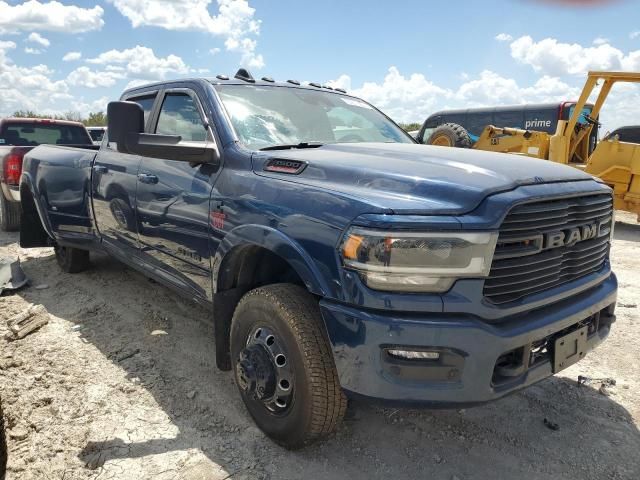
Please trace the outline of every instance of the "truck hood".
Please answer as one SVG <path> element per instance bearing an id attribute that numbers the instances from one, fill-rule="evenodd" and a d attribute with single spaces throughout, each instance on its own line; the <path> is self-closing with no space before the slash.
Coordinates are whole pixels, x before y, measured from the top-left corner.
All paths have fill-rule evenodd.
<path id="1" fill-rule="evenodd" d="M 577 169 L 548 161 L 515 155 L 445 147 L 411 144 L 361 143 L 328 144 L 318 148 L 261 152 L 253 156 L 254 171 L 260 175 L 271 176 L 334 191 L 363 200 L 380 210 L 389 213 L 418 214 L 432 213 L 445 214 L 460 214 L 474 210 L 489 194 L 510 190 L 522 185 L 587 180 L 594 178 Z M 295 160 L 307 163 L 306 167 L 299 175 L 266 171 L 265 166 L 273 159 Z"/>

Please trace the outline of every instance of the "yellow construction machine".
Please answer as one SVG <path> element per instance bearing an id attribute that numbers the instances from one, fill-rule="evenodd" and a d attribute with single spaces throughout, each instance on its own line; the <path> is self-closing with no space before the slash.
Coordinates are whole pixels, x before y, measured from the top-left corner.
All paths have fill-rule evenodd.
<path id="1" fill-rule="evenodd" d="M 469 146 L 474 149 L 519 154 L 571 165 L 599 178 L 614 189 L 615 201 L 615 208 L 637 214 L 640 222 L 640 144 L 621 142 L 617 136 L 607 137 L 594 146 L 590 140 L 590 134 L 593 128 L 599 128 L 598 117 L 602 107 L 614 84 L 618 82 L 640 83 L 640 73 L 632 72 L 589 72 L 587 81 L 569 119 L 559 120 L 554 134 L 537 131 L 487 126 L 472 145 L 467 136 L 464 142 L 459 142 L 461 131 L 468 135 L 460 125 L 448 124 L 448 129 L 438 127 L 425 143 L 444 146 Z M 585 108 L 589 98 L 601 81 L 601 88 L 592 108 Z"/>

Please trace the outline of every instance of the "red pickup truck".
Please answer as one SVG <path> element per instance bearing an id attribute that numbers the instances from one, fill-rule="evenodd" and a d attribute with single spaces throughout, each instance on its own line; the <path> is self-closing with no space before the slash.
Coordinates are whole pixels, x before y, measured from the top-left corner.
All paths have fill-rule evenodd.
<path id="1" fill-rule="evenodd" d="M 39 144 L 48 144 L 89 147 L 93 144 L 90 136 L 82 123 L 62 120 L 23 118 L 7 118 L 0 121 L 0 230 L 7 231 L 17 230 L 20 225 L 20 201 L 19 184 L 24 154 Z"/>

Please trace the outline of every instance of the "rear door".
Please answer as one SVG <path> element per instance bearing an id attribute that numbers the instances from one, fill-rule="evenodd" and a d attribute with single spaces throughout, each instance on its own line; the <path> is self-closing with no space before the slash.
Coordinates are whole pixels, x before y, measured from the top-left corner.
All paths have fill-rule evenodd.
<path id="1" fill-rule="evenodd" d="M 154 265 L 158 273 L 171 283 L 197 299 L 212 300 L 211 277 L 211 264 L 209 242 L 209 200 L 218 169 L 210 164 L 194 164 L 184 161 L 144 157 L 141 162 L 137 180 L 136 210 L 139 229 L 139 239 L 145 260 Z M 165 89 L 160 100 L 161 106 L 150 129 L 151 133 L 182 136 L 180 141 L 205 145 L 214 143 L 214 137 L 195 89 L 187 88 Z"/>
<path id="2" fill-rule="evenodd" d="M 94 163 L 92 175 L 92 188 L 93 206 L 96 222 L 105 246 L 116 254 L 129 254 L 138 251 L 137 222 L 135 210 L 135 201 L 137 182 L 137 176 L 141 157 L 133 154 L 118 153 L 116 144 L 107 138 L 98 154 Z M 158 94 L 157 90 L 134 97 L 125 98 L 127 100 L 137 102 L 142 106 L 145 114 L 145 122 L 147 122 Z"/>

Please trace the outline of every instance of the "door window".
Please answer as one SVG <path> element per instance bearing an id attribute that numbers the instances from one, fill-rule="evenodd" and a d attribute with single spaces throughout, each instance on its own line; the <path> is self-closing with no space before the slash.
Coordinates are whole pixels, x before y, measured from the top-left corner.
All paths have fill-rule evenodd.
<path id="1" fill-rule="evenodd" d="M 155 133 L 166 135 L 177 135 L 181 136 L 183 141 L 206 141 L 207 137 L 207 132 L 194 99 L 190 95 L 183 93 L 169 93 L 165 96 L 158 120 Z"/>
<path id="2" fill-rule="evenodd" d="M 145 96 L 130 98 L 126 100 L 137 103 L 143 108 L 144 116 L 144 120 L 145 124 L 146 124 L 155 100 L 157 94 L 147 95 Z"/>

